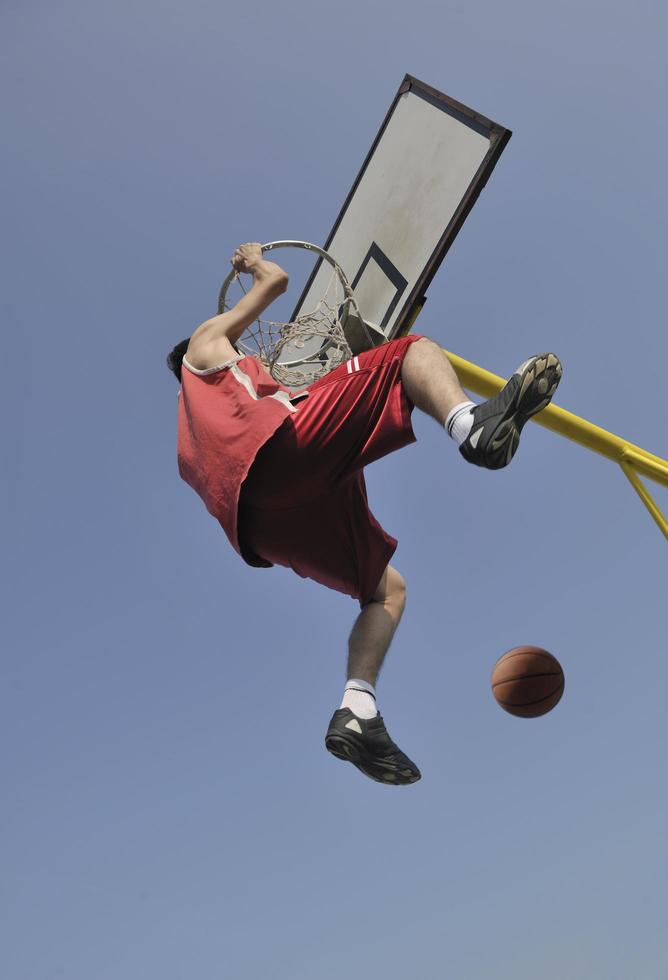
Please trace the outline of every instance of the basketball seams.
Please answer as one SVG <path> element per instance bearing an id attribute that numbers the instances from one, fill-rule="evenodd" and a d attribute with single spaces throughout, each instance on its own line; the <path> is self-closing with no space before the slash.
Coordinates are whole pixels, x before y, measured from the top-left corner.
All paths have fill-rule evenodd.
<path id="1" fill-rule="evenodd" d="M 509 661 L 521 656 L 526 656 L 539 657 L 547 660 L 552 663 L 557 664 L 558 662 L 554 656 L 547 651 L 540 648 L 530 647 L 524 647 L 514 651 L 510 651 L 501 656 L 497 661 L 495 666 L 504 661 Z"/>
<path id="2" fill-rule="evenodd" d="M 517 702 L 504 699 L 499 699 L 499 703 L 505 705 L 516 707 L 528 707 L 550 699 L 558 695 L 561 696 L 565 688 L 565 684 L 562 684 L 553 691 L 533 701 L 521 701 Z"/>
<path id="3" fill-rule="evenodd" d="M 529 674 L 513 674 L 509 677 L 504 677 L 502 681 L 495 681 L 492 685 L 492 687 L 498 687 L 499 684 L 511 684 L 515 681 L 529 681 L 534 679 L 534 677 L 559 677 L 563 674 L 563 670 L 547 670 L 544 672 Z"/>

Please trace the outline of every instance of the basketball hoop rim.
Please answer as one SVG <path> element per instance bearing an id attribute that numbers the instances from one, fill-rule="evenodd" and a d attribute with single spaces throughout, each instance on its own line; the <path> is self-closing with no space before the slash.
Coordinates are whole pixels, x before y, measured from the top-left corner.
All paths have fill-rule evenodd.
<path id="1" fill-rule="evenodd" d="M 336 259 L 324 249 L 312 243 L 300 240 L 279 240 L 261 245 L 262 252 L 268 252 L 279 248 L 290 247 L 299 248 L 316 253 L 334 268 L 341 281 L 347 300 L 354 305 L 356 312 L 360 315 L 359 308 L 352 289 L 345 274 Z M 227 291 L 237 275 L 236 270 L 232 269 L 225 279 L 220 289 L 218 301 L 218 314 L 224 312 Z"/>

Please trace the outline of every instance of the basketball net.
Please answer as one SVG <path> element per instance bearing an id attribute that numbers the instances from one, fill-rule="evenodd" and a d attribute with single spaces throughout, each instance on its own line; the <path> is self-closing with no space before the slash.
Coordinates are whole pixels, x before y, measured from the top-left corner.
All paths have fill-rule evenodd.
<path id="1" fill-rule="evenodd" d="M 375 346 L 386 339 L 378 329 L 363 320 L 351 288 L 341 268 L 329 254 L 317 246 L 298 241 L 272 242 L 262 246 L 263 252 L 280 247 L 292 247 L 303 248 L 318 253 L 330 267 L 330 274 L 322 295 L 313 308 L 300 313 L 295 319 L 288 322 L 280 322 L 260 317 L 247 329 L 236 344 L 240 352 L 258 358 L 277 382 L 293 389 L 306 386 L 325 375 L 361 351 Z M 218 312 L 222 313 L 231 309 L 237 301 L 228 296 L 231 286 L 236 282 L 244 295 L 248 291 L 240 274 L 233 271 L 225 281 L 220 292 Z"/>

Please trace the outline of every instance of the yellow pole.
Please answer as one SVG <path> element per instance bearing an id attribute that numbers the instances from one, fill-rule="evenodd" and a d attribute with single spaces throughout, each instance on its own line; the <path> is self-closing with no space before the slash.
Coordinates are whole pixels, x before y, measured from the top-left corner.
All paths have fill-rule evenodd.
<path id="1" fill-rule="evenodd" d="M 642 482 L 638 478 L 637 473 L 668 487 L 668 461 L 652 454 L 605 430 L 555 405 L 550 405 L 536 416 L 534 421 L 618 463 L 667 539 L 668 535 L 668 522 Z M 453 366 L 463 387 L 485 397 L 491 397 L 506 383 L 504 379 L 448 351 L 443 351 Z"/>

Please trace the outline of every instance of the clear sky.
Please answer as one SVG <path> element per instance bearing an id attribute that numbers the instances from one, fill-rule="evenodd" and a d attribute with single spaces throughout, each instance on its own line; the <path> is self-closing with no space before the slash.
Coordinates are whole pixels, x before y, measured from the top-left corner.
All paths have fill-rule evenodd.
<path id="1" fill-rule="evenodd" d="M 325 753 L 323 733 L 341 694 L 347 636 L 357 604 L 279 569 L 246 568 L 175 468 L 176 384 L 163 365 L 167 350 L 211 313 L 233 249 L 240 241 L 293 238 L 323 242 L 403 76 L 407 71 L 514 130 L 514 137 L 432 286 L 418 329 L 464 357 L 506 376 L 530 353 L 555 348 L 566 366 L 558 404 L 666 458 L 666 240 L 668 235 L 665 6 L 657 2 L 377 2 L 189 3 L 5 0 L 0 11 L 1 97 L 3 108 L 2 303 L 6 361 L 2 399 L 8 476 L 1 697 L 0 974 L 7 980 L 326 980 L 352 975 L 393 980 L 665 980 L 668 975 L 668 794 L 666 788 L 666 542 L 616 465 L 532 425 L 514 463 L 500 474 L 467 467 L 434 422 L 414 415 L 418 443 L 367 470 L 371 508 L 400 543 L 394 562 L 408 581 L 408 606 L 379 686 L 379 703 L 392 734 L 423 770 L 423 781 L 404 790 L 377 785 Z M 567 692 L 552 714 L 534 721 L 514 719 L 496 707 L 489 690 L 490 669 L 503 651 L 526 642 L 549 648 L 565 666 Z"/>

